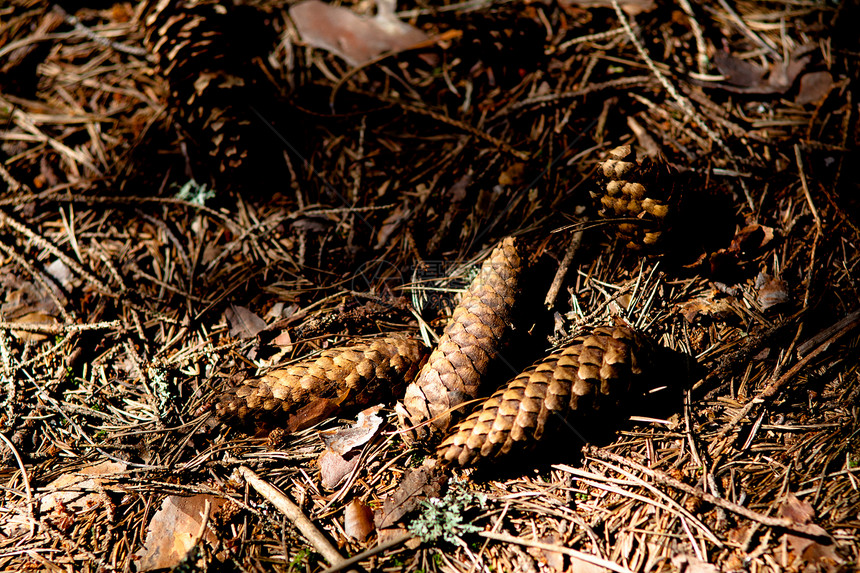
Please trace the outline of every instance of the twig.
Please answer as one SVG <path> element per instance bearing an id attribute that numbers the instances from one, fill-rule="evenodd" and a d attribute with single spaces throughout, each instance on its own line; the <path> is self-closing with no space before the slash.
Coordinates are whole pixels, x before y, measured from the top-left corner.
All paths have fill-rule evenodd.
<path id="1" fill-rule="evenodd" d="M 286 516 L 305 537 L 321 556 L 334 566 L 340 565 L 345 561 L 338 551 L 318 528 L 303 514 L 302 510 L 283 493 L 275 487 L 261 479 L 258 475 L 246 466 L 240 466 L 239 472 L 249 485 Z"/>
<path id="2" fill-rule="evenodd" d="M 13 331 L 19 331 L 46 334 L 55 334 L 77 332 L 92 330 L 108 330 L 122 327 L 121 321 L 117 320 L 111 320 L 97 323 L 79 324 L 49 324 L 27 323 L 13 323 L 4 321 L 0 321 L 0 330 Z"/>
<path id="3" fill-rule="evenodd" d="M 408 533 L 404 533 L 374 547 L 364 551 L 350 558 L 344 560 L 338 564 L 325 569 L 322 573 L 336 573 L 359 563 L 360 561 L 365 560 L 386 550 L 393 548 L 415 538 L 414 536 Z"/>
<path id="4" fill-rule="evenodd" d="M 589 554 L 562 546 L 524 539 L 505 534 L 488 531 L 482 531 L 477 534 L 486 538 L 525 546 L 538 548 L 549 551 L 565 554 L 576 559 L 601 567 L 609 569 L 618 573 L 632 573 L 631 570 L 615 563 Z"/>
<path id="5" fill-rule="evenodd" d="M 700 74 L 704 75 L 707 71 L 708 56 L 707 55 L 707 46 L 704 39 L 702 29 L 695 17 L 692 7 L 688 0 L 678 0 L 678 3 L 689 19 L 691 27 L 697 46 L 697 69 Z"/>
<path id="6" fill-rule="evenodd" d="M 559 291 L 570 266 L 576 253 L 581 246 L 583 234 L 583 228 L 581 227 L 573 233 L 564 257 L 559 266 L 545 299 L 545 305 L 551 309 L 554 305 Z M 588 222 L 587 214 L 582 220 L 583 225 Z"/>
<path id="7" fill-rule="evenodd" d="M 820 231 L 822 227 L 822 222 L 820 216 L 811 196 L 806 177 L 799 144 L 795 143 L 794 148 L 795 156 L 799 172 L 802 188 L 814 219 L 817 227 Z"/>
<path id="8" fill-rule="evenodd" d="M 843 327 L 834 332 L 832 327 L 827 330 L 831 335 L 827 338 L 813 351 L 808 354 L 778 379 L 770 384 L 740 410 L 734 419 L 722 429 L 718 435 L 711 442 L 716 443 L 724 437 L 744 419 L 755 406 L 774 396 L 777 392 L 813 359 L 823 352 L 834 342 L 855 328 L 860 324 L 860 311 L 856 311 L 838 323 Z M 712 455 L 713 459 L 717 459 L 729 442 L 723 442 Z"/>
<path id="9" fill-rule="evenodd" d="M 774 527 L 778 527 L 806 535 L 821 537 L 821 531 L 818 526 L 799 523 L 791 519 L 768 516 L 721 498 L 712 495 L 697 487 L 691 486 L 673 478 L 660 471 L 654 470 L 613 453 L 597 447 L 587 447 L 586 453 L 597 458 L 609 460 L 636 470 L 650 477 L 659 483 L 669 486 L 733 513 L 764 525 Z"/>
<path id="10" fill-rule="evenodd" d="M 18 465 L 22 475 L 22 480 L 25 490 L 27 498 L 30 521 L 30 532 L 31 538 L 35 533 L 35 527 L 36 521 L 35 517 L 33 496 L 25 466 L 22 459 L 14 445 L 4 434 L 0 433 L 0 438 L 10 449 Z"/>

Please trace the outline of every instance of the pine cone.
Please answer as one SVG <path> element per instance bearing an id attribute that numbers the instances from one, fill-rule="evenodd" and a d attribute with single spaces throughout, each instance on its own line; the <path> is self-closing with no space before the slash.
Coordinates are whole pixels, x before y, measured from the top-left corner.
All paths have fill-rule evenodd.
<path id="1" fill-rule="evenodd" d="M 389 337 L 374 339 L 344 347 L 327 349 L 314 357 L 268 373 L 260 378 L 245 381 L 222 396 L 216 407 L 216 414 L 224 420 L 237 419 L 242 423 L 288 420 L 293 431 L 313 424 L 340 408 L 368 405 L 398 394 L 405 380 L 415 374 L 423 354 L 423 346 L 413 338 L 394 335 Z M 290 419 L 291 414 L 298 415 L 298 419 Z M 319 403 L 329 407 L 318 408 Z M 304 409 L 306 415 L 297 414 Z"/>
<path id="2" fill-rule="evenodd" d="M 670 177 L 663 177 L 669 173 L 647 159 L 638 162 L 630 145 L 624 145 L 611 150 L 608 159 L 600 164 L 599 171 L 607 180 L 601 193 L 592 193 L 593 198 L 598 199 L 601 207 L 600 215 L 610 218 L 637 218 L 639 222 L 627 222 L 618 224 L 618 233 L 628 241 L 628 247 L 635 249 L 649 248 L 658 243 L 668 224 L 672 191 L 672 182 Z"/>
<path id="3" fill-rule="evenodd" d="M 262 154 L 269 157 L 265 151 L 270 135 L 249 107 L 267 108 L 278 96 L 278 88 L 270 81 L 271 75 L 265 60 L 278 41 L 275 31 L 267 22 L 266 14 L 251 6 L 213 0 L 194 0 L 162 1 L 151 0 L 144 10 L 142 19 L 146 32 L 144 43 L 170 87 L 169 112 L 204 155 L 208 155 L 216 172 L 225 173 L 239 169 L 252 170 L 246 163 Z"/>
<path id="4" fill-rule="evenodd" d="M 459 424 L 437 449 L 437 454 L 442 463 L 466 467 L 483 460 L 489 460 L 535 443 L 545 437 L 547 427 L 575 414 L 581 415 L 612 406 L 629 391 L 634 376 L 641 374 L 648 363 L 650 342 L 627 327 L 595 328 L 592 333 L 578 337 L 572 344 L 530 367 L 489 398 L 467 418 Z"/>
<path id="5" fill-rule="evenodd" d="M 509 327 L 522 264 L 514 238 L 508 237 L 497 246 L 482 266 L 480 272 L 455 310 L 443 333 L 442 337 L 415 381 L 408 386 L 402 404 L 396 405 L 401 425 L 413 427 L 432 419 L 432 423 L 413 430 L 417 439 L 426 439 L 431 434 L 447 429 L 459 414 L 448 410 L 477 396 L 481 381 L 495 357 Z"/>

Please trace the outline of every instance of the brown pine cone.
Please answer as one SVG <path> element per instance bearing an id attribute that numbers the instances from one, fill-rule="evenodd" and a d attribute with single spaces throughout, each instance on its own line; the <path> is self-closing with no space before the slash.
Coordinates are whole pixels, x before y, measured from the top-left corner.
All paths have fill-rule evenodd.
<path id="1" fill-rule="evenodd" d="M 667 227 L 672 199 L 672 183 L 670 177 L 665 177 L 660 167 L 647 159 L 637 162 L 635 154 L 630 145 L 624 145 L 611 150 L 607 159 L 599 165 L 599 171 L 606 180 L 604 187 L 600 193 L 592 193 L 593 198 L 599 199 L 601 209 L 599 214 L 608 218 L 636 218 L 637 222 L 623 222 L 618 224 L 618 233 L 628 241 L 628 247 L 635 249 L 649 248 L 658 243 Z"/>
<path id="2" fill-rule="evenodd" d="M 514 237 L 508 237 L 499 244 L 483 264 L 479 273 L 458 305 L 444 330 L 442 337 L 415 381 L 408 386 L 402 403 L 396 406 L 401 425 L 413 427 L 431 420 L 431 424 L 414 429 L 414 438 L 425 439 L 438 431 L 445 431 L 460 415 L 451 409 L 477 396 L 481 380 L 496 356 L 503 339 L 509 328 L 522 265 Z"/>
<path id="3" fill-rule="evenodd" d="M 650 344 L 644 337 L 625 327 L 595 328 L 591 333 L 578 337 L 572 344 L 530 367 L 489 398 L 467 418 L 459 424 L 437 449 L 437 454 L 442 463 L 465 467 L 509 453 L 513 449 L 522 449 L 544 438 L 547 426 L 570 418 L 573 413 L 584 414 L 615 405 L 629 390 L 634 376 L 641 374 L 649 362 Z"/>
<path id="4" fill-rule="evenodd" d="M 224 420 L 236 419 L 244 423 L 273 421 L 278 420 L 288 422 L 287 427 L 292 431 L 311 426 L 340 408 L 368 405 L 398 394 L 405 380 L 414 374 L 424 354 L 423 346 L 411 337 L 393 335 L 389 337 L 374 339 L 344 347 L 327 349 L 315 357 L 269 372 L 260 378 L 247 380 L 223 395 L 216 406 L 216 414 Z"/>
<path id="5" fill-rule="evenodd" d="M 265 13 L 253 6 L 215 0 L 184 0 L 166 1 L 147 0 L 142 19 L 146 32 L 144 44 L 170 88 L 169 114 L 181 127 L 182 134 L 194 149 L 198 147 L 215 172 L 231 174 L 242 167 L 243 172 L 254 171 L 249 162 L 265 165 L 266 148 L 271 147 L 268 129 L 253 113 L 250 106 L 266 109 L 277 99 L 279 91 L 272 81 L 266 58 L 277 42 L 277 36 Z"/>

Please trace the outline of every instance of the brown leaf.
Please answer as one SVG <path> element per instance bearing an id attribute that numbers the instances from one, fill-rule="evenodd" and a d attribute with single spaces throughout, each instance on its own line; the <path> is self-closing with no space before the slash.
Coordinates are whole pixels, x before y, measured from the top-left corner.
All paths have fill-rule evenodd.
<path id="1" fill-rule="evenodd" d="M 206 501 L 210 501 L 212 514 L 227 501 L 204 493 L 189 497 L 184 497 L 172 495 L 165 498 L 160 509 L 155 513 L 150 521 L 142 554 L 137 560 L 137 571 L 141 572 L 174 567 L 180 564 L 198 540 L 197 536 L 201 528 Z M 202 538 L 212 544 L 218 542 L 215 533 L 207 526 Z"/>
<path id="2" fill-rule="evenodd" d="M 715 318 L 722 318 L 731 315 L 733 311 L 729 300 L 725 298 L 716 298 L 717 292 L 713 291 L 705 297 L 701 297 L 686 303 L 680 307 L 680 311 L 688 323 L 694 323 L 699 316 L 709 316 Z"/>
<path id="3" fill-rule="evenodd" d="M 447 478 L 440 466 L 432 459 L 427 459 L 422 466 L 407 473 L 393 493 L 385 499 L 382 509 L 377 511 L 374 516 L 374 524 L 380 529 L 392 527 L 404 516 L 418 507 L 420 501 L 433 497 L 438 497 Z"/>
<path id="4" fill-rule="evenodd" d="M 682 571 L 685 573 L 719 573 L 720 569 L 715 565 L 706 562 L 699 559 L 695 556 L 690 554 L 677 554 L 672 557 L 671 561 L 678 571 Z"/>
<path id="5" fill-rule="evenodd" d="M 774 228 L 758 224 L 751 224 L 738 231 L 732 241 L 728 251 L 737 254 L 744 254 L 753 253 L 759 251 L 769 244 L 774 239 Z"/>
<path id="6" fill-rule="evenodd" d="M 787 302 L 790 298 L 790 291 L 788 283 L 781 279 L 770 276 L 764 273 L 760 273 L 756 278 L 755 285 L 758 291 L 758 301 L 763 311 L 775 306 Z"/>
<path id="7" fill-rule="evenodd" d="M 823 98 L 829 93 L 833 85 L 833 78 L 830 72 L 826 71 L 806 73 L 801 77 L 799 91 L 795 99 L 796 103 L 802 105 L 819 102 Z"/>
<path id="8" fill-rule="evenodd" d="M 373 516 L 373 511 L 359 499 L 355 498 L 347 504 L 344 510 L 344 530 L 347 536 L 356 540 L 362 542 L 374 531 Z"/>
<path id="9" fill-rule="evenodd" d="M 334 490 L 351 474 L 356 467 L 360 459 L 360 452 L 351 452 L 345 457 L 339 454 L 326 449 L 320 457 L 318 461 L 320 468 L 321 485 L 328 490 Z"/>
<path id="10" fill-rule="evenodd" d="M 560 573 L 564 570 L 564 554 L 560 552 L 544 548 L 530 547 L 526 551 L 535 558 L 540 563 L 546 566 L 550 571 L 554 571 Z M 539 538 L 539 542 L 555 546 L 558 542 L 555 535 L 550 535 Z M 573 568 L 579 562 L 583 562 L 579 560 L 573 559 L 571 564 Z M 593 572 L 600 571 L 604 571 L 603 567 L 590 570 Z M 580 572 L 585 573 L 585 571 Z"/>
<path id="11" fill-rule="evenodd" d="M 230 325 L 230 335 L 235 337 L 244 338 L 253 338 L 262 330 L 266 328 L 266 322 L 244 306 L 232 305 L 225 310 L 225 317 Z"/>
<path id="12" fill-rule="evenodd" d="M 787 60 L 773 63 L 769 70 L 756 64 L 735 58 L 728 54 L 721 52 L 715 54 L 714 60 L 718 70 L 727 77 L 728 83 L 715 85 L 729 92 L 767 95 L 774 94 L 783 94 L 790 90 L 794 84 L 796 79 L 809 63 L 811 59 L 809 53 L 813 46 L 802 46 L 793 52 Z"/>
<path id="13" fill-rule="evenodd" d="M 382 407 L 382 404 L 366 409 L 358 414 L 356 423 L 348 428 L 320 432 L 320 436 L 329 451 L 343 455 L 355 448 L 368 442 L 376 433 L 383 420 L 377 414 Z"/>
<path id="14" fill-rule="evenodd" d="M 798 499 L 794 494 L 789 494 L 779 508 L 779 515 L 800 524 L 806 525 L 813 528 L 818 536 L 815 538 L 790 534 L 785 535 L 789 547 L 792 560 L 791 564 L 802 564 L 807 565 L 815 563 L 823 566 L 825 571 L 836 571 L 838 566 L 845 562 L 836 551 L 835 541 L 825 529 L 811 523 L 815 513 L 813 508 L 807 501 Z"/>
<path id="15" fill-rule="evenodd" d="M 54 325 L 59 324 L 59 321 L 51 315 L 40 311 L 37 311 L 24 314 L 17 318 L 9 321 L 11 323 L 25 325 Z M 22 330 L 10 330 L 11 334 L 24 342 L 31 343 L 43 341 L 48 339 L 49 335 L 41 333 Z"/>
<path id="16" fill-rule="evenodd" d="M 398 52 L 427 40 L 428 36 L 420 30 L 399 20 L 394 14 L 391 0 L 379 1 L 377 7 L 377 15 L 373 18 L 358 15 L 348 8 L 326 4 L 317 0 L 307 0 L 291 7 L 289 13 L 303 41 L 309 45 L 326 50 L 340 57 L 353 66 L 359 66 L 371 61 L 385 52 Z"/>

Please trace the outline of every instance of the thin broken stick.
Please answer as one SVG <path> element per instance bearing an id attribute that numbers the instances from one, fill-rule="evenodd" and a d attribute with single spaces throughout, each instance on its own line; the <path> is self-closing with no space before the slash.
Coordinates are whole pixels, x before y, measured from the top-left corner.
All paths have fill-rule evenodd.
<path id="1" fill-rule="evenodd" d="M 239 472 L 249 485 L 286 516 L 305 537 L 321 556 L 334 566 L 341 564 L 344 560 L 338 551 L 325 536 L 303 513 L 301 509 L 279 490 L 259 477 L 255 472 L 244 466 L 240 466 Z"/>

